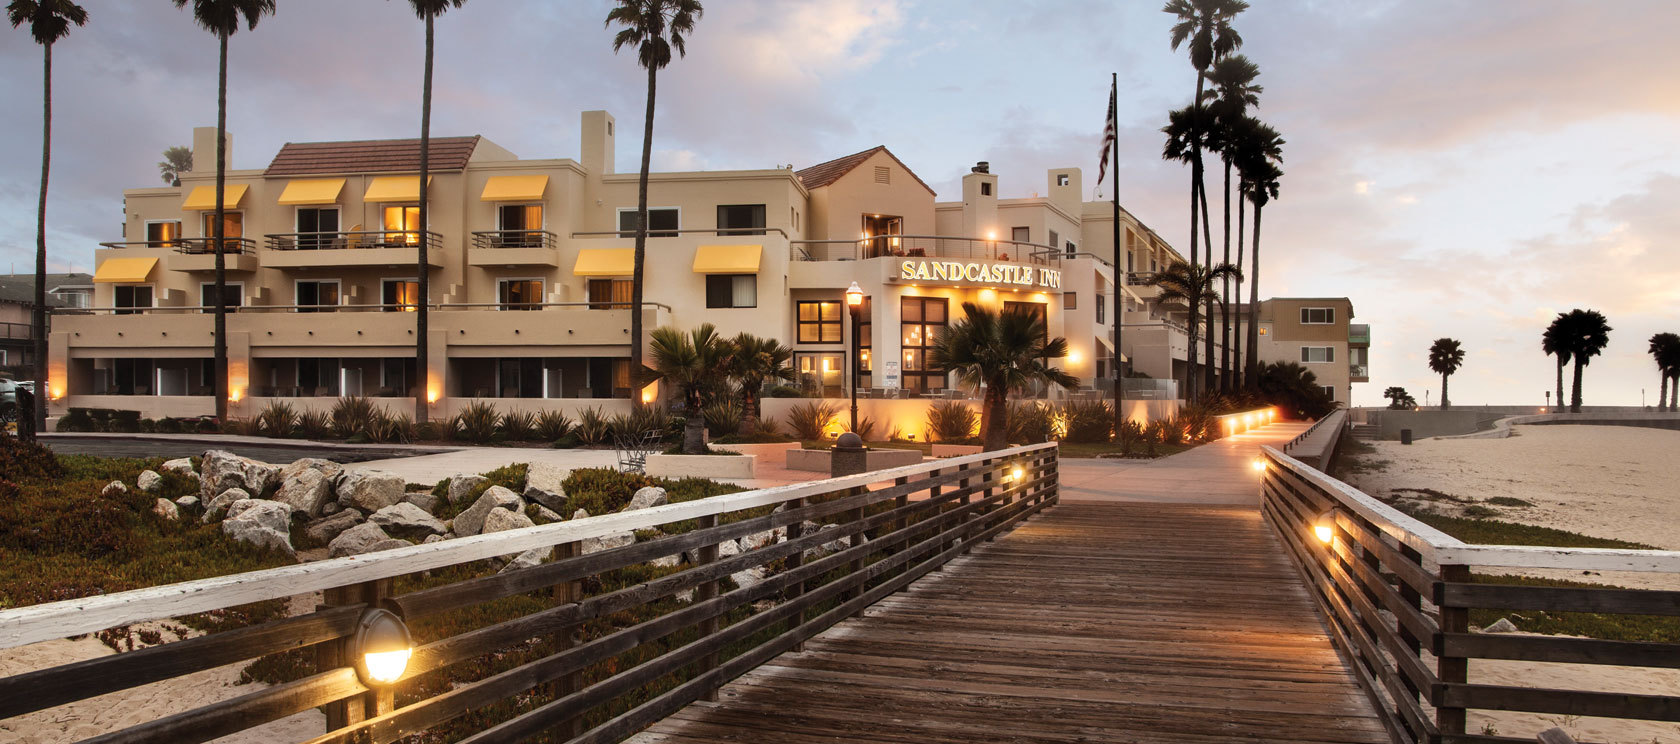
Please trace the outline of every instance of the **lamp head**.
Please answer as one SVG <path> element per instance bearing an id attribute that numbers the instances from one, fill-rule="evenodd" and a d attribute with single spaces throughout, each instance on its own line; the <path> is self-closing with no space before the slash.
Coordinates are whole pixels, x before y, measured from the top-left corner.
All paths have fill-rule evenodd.
<path id="1" fill-rule="evenodd" d="M 845 293 L 845 296 L 847 305 L 855 308 L 861 306 L 864 294 L 862 289 L 856 281 L 852 281 Z"/>
<path id="2" fill-rule="evenodd" d="M 384 609 L 371 609 L 364 613 L 359 624 L 352 651 L 358 676 L 369 686 L 390 685 L 402 677 L 413 650 L 412 640 L 405 623 L 396 614 Z"/>
<path id="3" fill-rule="evenodd" d="M 1333 541 L 1335 535 L 1336 519 L 1335 509 L 1331 509 L 1320 514 L 1315 521 L 1313 529 L 1316 538 L 1322 543 L 1328 545 Z"/>

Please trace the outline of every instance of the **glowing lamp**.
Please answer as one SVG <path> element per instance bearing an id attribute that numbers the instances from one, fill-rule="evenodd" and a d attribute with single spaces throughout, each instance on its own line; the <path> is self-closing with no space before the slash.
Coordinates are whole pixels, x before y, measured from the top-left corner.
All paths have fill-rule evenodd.
<path id="1" fill-rule="evenodd" d="M 1314 534 L 1320 542 L 1327 545 L 1331 543 L 1334 537 L 1336 519 L 1335 510 L 1331 509 L 1322 513 L 1316 518 L 1313 528 Z"/>
<path id="2" fill-rule="evenodd" d="M 364 683 L 373 686 L 392 684 L 402 677 L 413 650 L 411 637 L 405 623 L 396 614 L 384 609 L 371 609 L 363 614 L 354 640 L 353 653 L 357 673 Z"/>
<path id="3" fill-rule="evenodd" d="M 863 301 L 864 295 L 863 291 L 856 281 L 852 281 L 845 293 L 845 296 L 847 305 L 854 308 L 860 307 Z"/>
<path id="4" fill-rule="evenodd" d="M 55 386 L 49 388 L 49 398 L 56 400 L 62 399 L 65 395 L 63 387 Z"/>
<path id="5" fill-rule="evenodd" d="M 427 403 L 430 405 L 436 405 L 439 396 L 438 393 L 435 389 L 428 389 L 426 397 Z"/>
<path id="6" fill-rule="evenodd" d="M 1017 482 L 1023 479 L 1024 475 L 1024 469 L 1017 465 L 1011 472 L 1012 479 Z"/>
<path id="7" fill-rule="evenodd" d="M 1262 472 L 1267 469 L 1267 464 L 1264 458 L 1257 457 L 1252 462 L 1252 467 L 1255 471 Z"/>
<path id="8" fill-rule="evenodd" d="M 1075 365 L 1079 364 L 1082 358 L 1078 350 L 1070 350 L 1066 357 L 1069 363 Z"/>
<path id="9" fill-rule="evenodd" d="M 996 240 L 996 231 L 988 230 L 986 234 L 987 240 Z"/>
<path id="10" fill-rule="evenodd" d="M 242 397 L 242 390 L 238 388 L 231 388 L 229 392 L 228 399 L 231 402 L 236 403 L 240 401 Z"/>

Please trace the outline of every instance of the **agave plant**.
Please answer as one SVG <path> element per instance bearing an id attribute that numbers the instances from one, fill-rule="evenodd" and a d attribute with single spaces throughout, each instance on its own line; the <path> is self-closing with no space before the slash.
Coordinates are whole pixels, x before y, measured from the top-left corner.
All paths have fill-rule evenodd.
<path id="1" fill-rule="evenodd" d="M 371 435 L 371 430 L 376 422 L 380 412 L 371 399 L 359 396 L 346 396 L 338 399 L 330 415 L 332 432 L 338 437 L 348 438 L 357 434 Z"/>
<path id="2" fill-rule="evenodd" d="M 936 401 L 929 409 L 927 416 L 928 431 L 932 439 L 943 441 L 953 441 L 966 440 L 977 436 L 981 417 L 974 409 L 959 401 Z"/>
<path id="3" fill-rule="evenodd" d="M 461 437 L 468 441 L 481 444 L 488 443 L 493 439 L 501 422 L 501 418 L 493 405 L 479 400 L 471 404 L 459 414 L 458 430 Z"/>
<path id="4" fill-rule="evenodd" d="M 814 440 L 824 438 L 827 427 L 840 415 L 840 409 L 837 405 L 817 400 L 794 405 L 788 410 L 788 425 L 795 437 L 804 440 Z"/>
<path id="5" fill-rule="evenodd" d="M 573 432 L 581 443 L 588 445 L 601 444 L 608 440 L 611 435 L 610 423 L 598 407 L 591 406 L 579 411 L 579 417 Z"/>
<path id="6" fill-rule="evenodd" d="M 530 441 L 537 432 L 537 416 L 529 411 L 511 411 L 501 416 L 500 429 L 507 441 Z"/>
<path id="7" fill-rule="evenodd" d="M 713 438 L 736 434 L 742 427 L 744 418 L 743 405 L 739 399 L 722 399 L 714 402 L 704 407 L 701 412 L 707 429 Z"/>
<path id="8" fill-rule="evenodd" d="M 294 430 L 298 435 L 306 439 L 320 439 L 329 435 L 332 430 L 332 422 L 327 412 L 319 410 L 311 410 L 298 415 Z"/>
<path id="9" fill-rule="evenodd" d="M 258 417 L 256 430 L 269 437 L 279 438 L 290 436 L 297 423 L 298 415 L 289 403 L 279 401 L 275 401 L 268 404 Z"/>
<path id="10" fill-rule="evenodd" d="M 551 442 L 565 437 L 573 429 L 573 421 L 562 411 L 550 409 L 542 411 L 537 417 L 535 427 L 538 438 L 542 440 Z"/>
<path id="11" fill-rule="evenodd" d="M 394 416 L 382 412 L 374 423 L 368 437 L 378 442 L 407 443 L 415 438 L 415 425 L 411 416 L 405 412 Z"/>

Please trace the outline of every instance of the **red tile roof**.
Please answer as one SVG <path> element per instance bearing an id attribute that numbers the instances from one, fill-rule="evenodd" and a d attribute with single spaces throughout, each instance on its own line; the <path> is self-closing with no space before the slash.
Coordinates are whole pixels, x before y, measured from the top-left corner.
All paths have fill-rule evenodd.
<path id="1" fill-rule="evenodd" d="M 295 176 L 325 174 L 418 172 L 420 149 L 418 138 L 337 142 L 288 143 L 283 146 L 265 172 L 264 176 Z M 429 169 L 433 171 L 456 171 L 464 169 L 479 140 L 479 136 L 464 137 L 435 137 L 430 139 Z"/>
<path id="2" fill-rule="evenodd" d="M 820 188 L 834 183 L 878 152 L 884 153 L 901 167 L 931 194 L 937 194 L 927 184 L 883 145 L 799 170 L 795 173 L 807 190 Z"/>

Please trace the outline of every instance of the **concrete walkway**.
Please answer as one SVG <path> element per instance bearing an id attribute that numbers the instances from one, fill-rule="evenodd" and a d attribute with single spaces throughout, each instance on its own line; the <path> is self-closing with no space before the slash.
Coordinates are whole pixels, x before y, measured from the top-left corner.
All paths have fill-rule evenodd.
<path id="1" fill-rule="evenodd" d="M 1259 484 L 1252 463 L 1262 445 L 1280 447 L 1309 427 L 1307 423 L 1281 422 L 1215 441 L 1175 455 L 1154 460 L 1092 459 L 1065 458 L 1060 461 L 1061 485 L 1060 499 L 1064 502 L 1151 502 L 1197 504 L 1259 504 Z"/>

